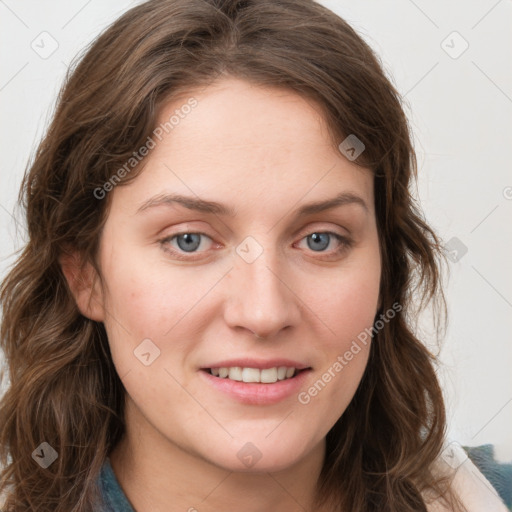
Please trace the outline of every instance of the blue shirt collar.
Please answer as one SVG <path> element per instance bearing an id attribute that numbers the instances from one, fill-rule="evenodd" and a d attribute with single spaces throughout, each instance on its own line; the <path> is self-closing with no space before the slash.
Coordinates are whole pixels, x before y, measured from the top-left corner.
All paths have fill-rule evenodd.
<path id="1" fill-rule="evenodd" d="M 135 512 L 119 484 L 110 462 L 110 458 L 107 457 L 102 467 L 99 478 L 100 488 L 104 503 L 101 512 Z"/>

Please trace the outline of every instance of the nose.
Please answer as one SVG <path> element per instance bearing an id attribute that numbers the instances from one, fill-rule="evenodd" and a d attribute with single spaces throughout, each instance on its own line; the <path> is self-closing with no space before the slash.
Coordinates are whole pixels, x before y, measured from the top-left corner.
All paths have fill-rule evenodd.
<path id="1" fill-rule="evenodd" d="M 301 299 L 297 296 L 290 269 L 286 268 L 285 262 L 276 255 L 275 251 L 265 250 L 254 261 L 250 262 L 237 254 L 234 265 L 227 276 L 228 298 L 225 303 L 225 321 L 232 328 L 241 332 L 244 330 L 248 333 L 263 338 L 272 338 L 285 329 L 289 329 L 299 324 L 301 313 L 300 307 Z"/>

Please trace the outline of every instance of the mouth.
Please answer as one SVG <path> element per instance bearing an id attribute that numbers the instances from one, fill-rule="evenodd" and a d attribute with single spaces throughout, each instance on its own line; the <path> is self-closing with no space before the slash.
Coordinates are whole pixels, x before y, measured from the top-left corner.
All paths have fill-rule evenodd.
<path id="1" fill-rule="evenodd" d="M 307 382 L 308 376 L 312 371 L 312 367 L 276 366 L 264 368 L 255 368 L 251 366 L 215 366 L 210 368 L 201 368 L 199 373 L 203 378 L 207 387 L 222 395 L 242 404 L 263 406 L 275 404 L 285 400 L 288 400 L 297 395 Z M 270 363 L 259 365 L 269 367 Z"/>
<path id="2" fill-rule="evenodd" d="M 255 368 L 234 366 L 236 367 L 227 367 L 205 368 L 202 370 L 215 377 L 245 383 L 251 383 L 272 384 L 281 381 L 292 379 L 300 373 L 312 369 L 310 368 L 299 368 L 283 366 L 261 369 Z"/>

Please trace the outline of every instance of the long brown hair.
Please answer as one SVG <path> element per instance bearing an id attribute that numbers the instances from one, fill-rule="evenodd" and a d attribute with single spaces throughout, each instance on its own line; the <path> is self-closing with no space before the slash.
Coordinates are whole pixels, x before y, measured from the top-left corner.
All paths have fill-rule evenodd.
<path id="1" fill-rule="evenodd" d="M 100 192 L 153 133 L 160 105 L 195 87 L 206 87 L 221 76 L 234 76 L 259 85 L 291 89 L 320 105 L 328 124 L 335 146 L 353 133 L 366 147 L 356 162 L 374 170 L 375 207 L 382 255 L 381 314 L 397 303 L 403 307 L 374 336 L 367 368 L 352 402 L 328 434 L 326 458 L 318 485 L 318 503 L 340 511 L 427 511 L 423 496 L 428 490 L 451 497 L 447 484 L 431 470 L 441 451 L 445 432 L 445 411 L 436 373 L 436 358 L 414 334 L 411 324 L 419 304 L 433 303 L 440 314 L 447 312 L 441 284 L 443 254 L 438 239 L 426 222 L 409 189 L 417 169 L 408 123 L 398 94 L 371 49 L 343 19 L 311 0 L 151 0 L 126 12 L 94 42 L 65 79 L 51 125 L 26 170 L 19 197 L 26 211 L 29 240 L 1 287 L 3 318 L 0 341 L 9 369 L 10 386 L 0 402 L 0 490 L 6 495 L 5 512 L 86 512 L 94 510 L 98 496 L 96 480 L 104 460 L 124 434 L 124 388 L 113 366 L 104 325 L 81 316 L 59 265 L 59 257 L 71 246 L 102 275 L 95 261 L 102 227 L 108 214 L 111 194 Z M 31 453 L 45 441 L 59 454 L 46 469 L 35 463 Z M 137 163 L 123 175 L 122 185 L 135 177 L 143 167 Z"/>

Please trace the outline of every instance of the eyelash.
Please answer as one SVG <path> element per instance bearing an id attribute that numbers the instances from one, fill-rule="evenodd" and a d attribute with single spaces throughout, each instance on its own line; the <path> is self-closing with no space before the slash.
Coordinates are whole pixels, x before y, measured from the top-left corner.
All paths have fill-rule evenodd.
<path id="1" fill-rule="evenodd" d="M 159 240 L 158 241 L 162 247 L 163 250 L 180 260 L 192 261 L 198 258 L 192 257 L 183 257 L 184 254 L 199 254 L 193 252 L 187 253 L 183 251 L 174 249 L 175 248 L 170 249 L 170 242 L 174 239 L 185 234 L 192 234 L 205 236 L 211 240 L 209 236 L 204 233 L 189 231 L 184 231 L 164 238 Z M 349 238 L 331 231 L 313 231 L 300 239 L 302 240 L 314 234 L 327 234 L 333 236 L 340 244 L 339 248 L 329 253 L 332 256 L 337 256 L 350 249 L 353 245 L 353 241 Z M 323 254 L 325 251 L 318 251 L 319 254 Z"/>

